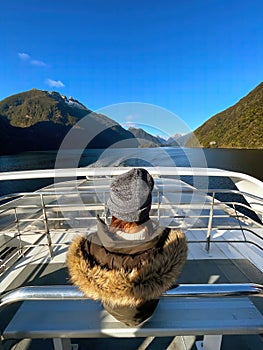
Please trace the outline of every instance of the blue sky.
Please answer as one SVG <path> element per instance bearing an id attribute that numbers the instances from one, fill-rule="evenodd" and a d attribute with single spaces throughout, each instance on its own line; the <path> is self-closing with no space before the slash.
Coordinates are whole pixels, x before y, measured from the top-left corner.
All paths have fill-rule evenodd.
<path id="1" fill-rule="evenodd" d="M 55 90 L 67 96 L 72 96 L 94 111 L 109 105 L 130 102 L 140 102 L 144 104 L 152 104 L 168 110 L 179 117 L 192 131 L 210 117 L 234 104 L 259 84 L 263 79 L 263 24 L 262 20 L 263 6 L 262 0 L 134 0 L 47 0 L 38 2 L 34 0 L 5 0 L 1 2 L 0 25 L 0 100 L 10 95 L 35 88 L 43 90 Z M 181 131 L 175 118 L 160 118 L 153 121 L 151 115 L 138 115 L 134 117 L 129 114 L 130 121 L 145 125 L 150 125 L 171 135 Z M 126 120 L 121 116 L 115 119 L 123 124 Z"/>

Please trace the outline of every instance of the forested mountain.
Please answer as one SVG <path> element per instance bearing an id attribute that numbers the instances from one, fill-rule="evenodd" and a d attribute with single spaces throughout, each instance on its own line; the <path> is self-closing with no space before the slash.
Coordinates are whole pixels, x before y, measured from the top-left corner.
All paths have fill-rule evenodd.
<path id="1" fill-rule="evenodd" d="M 204 147 L 235 148 L 263 148 L 263 82 L 262 82 L 246 96 L 234 105 L 219 113 L 212 117 L 193 132 L 203 148 Z M 193 137 L 187 142 L 187 146 L 197 146 L 194 138 Z"/>
<path id="2" fill-rule="evenodd" d="M 130 127 L 128 129 L 134 136 L 137 140 L 139 144 L 139 147 L 159 147 L 163 145 L 163 143 L 159 138 L 152 135 L 140 128 Z"/>
<path id="3" fill-rule="evenodd" d="M 164 140 L 157 136 L 153 136 L 142 129 L 132 128 L 125 130 L 115 121 L 106 116 L 93 112 L 77 100 L 70 97 L 68 98 L 58 93 L 34 89 L 8 97 L 0 102 L 0 154 L 9 154 L 27 151 L 58 150 L 68 132 L 73 130 L 76 143 L 68 146 L 74 148 L 83 146 L 83 141 L 87 140 L 86 148 L 104 148 L 117 146 L 122 147 L 149 147 L 172 146 L 232 148 L 263 148 L 263 83 L 261 83 L 245 97 L 231 107 L 215 115 L 194 131 L 195 138 L 190 133 L 186 135 L 175 135 L 168 140 Z M 79 126 L 82 120 L 86 121 L 85 126 Z"/>
<path id="4" fill-rule="evenodd" d="M 53 150 L 57 150 L 60 146 L 62 141 L 73 125 L 76 141 L 87 139 L 87 148 L 105 148 L 124 140 L 130 140 L 129 147 L 137 147 L 138 144 L 133 134 L 123 128 L 115 121 L 103 115 L 94 113 L 78 101 L 71 97 L 69 98 L 58 93 L 34 89 L 24 92 L 8 97 L 0 102 L 0 154 L 8 154 L 26 151 Z M 85 127 L 78 127 L 78 122 L 86 117 Z M 79 146 L 72 144 L 72 148 Z"/>

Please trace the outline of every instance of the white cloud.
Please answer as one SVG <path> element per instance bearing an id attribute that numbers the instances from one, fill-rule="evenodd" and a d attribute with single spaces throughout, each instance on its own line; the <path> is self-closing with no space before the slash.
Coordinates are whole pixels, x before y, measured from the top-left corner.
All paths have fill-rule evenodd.
<path id="1" fill-rule="evenodd" d="M 60 80 L 56 81 L 51 79 L 46 79 L 46 81 L 47 85 L 48 85 L 53 88 L 53 87 L 58 88 L 65 87 L 64 82 L 63 84 Z"/>
<path id="2" fill-rule="evenodd" d="M 125 122 L 124 120 L 121 124 L 124 128 L 135 127 L 136 127 L 136 120 L 140 117 L 137 115 L 129 114 L 125 116 Z"/>
<path id="3" fill-rule="evenodd" d="M 132 122 L 137 119 L 138 119 L 138 116 L 136 115 L 127 115 L 125 118 L 127 122 Z"/>
<path id="4" fill-rule="evenodd" d="M 18 53 L 19 58 L 24 61 L 29 61 L 30 59 L 30 55 L 29 55 L 26 53 Z"/>
<path id="5" fill-rule="evenodd" d="M 128 121 L 122 124 L 122 125 L 127 128 L 132 127 L 136 127 L 136 123 L 131 121 Z"/>
<path id="6" fill-rule="evenodd" d="M 32 65 L 42 67 L 44 67 L 48 65 L 44 62 L 40 60 L 33 59 L 29 54 L 25 53 L 18 53 L 19 58 L 23 61 L 25 61 Z"/>
<path id="7" fill-rule="evenodd" d="M 39 60 L 32 60 L 29 62 L 33 65 L 38 66 L 42 66 L 43 67 L 48 65 L 44 62 Z"/>

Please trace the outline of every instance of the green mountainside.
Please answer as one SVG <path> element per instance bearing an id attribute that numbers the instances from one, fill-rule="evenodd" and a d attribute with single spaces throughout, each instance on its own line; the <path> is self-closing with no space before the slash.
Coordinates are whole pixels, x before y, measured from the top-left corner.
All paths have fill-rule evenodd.
<path id="1" fill-rule="evenodd" d="M 0 103 L 0 154 L 10 154 L 28 151 L 58 150 L 63 140 L 70 130 L 73 135 L 74 144 L 66 146 L 76 148 L 83 147 L 83 143 L 87 140 L 86 148 L 107 148 L 124 140 L 128 140 L 125 145 L 131 147 L 137 147 L 138 143 L 133 134 L 123 128 L 115 121 L 103 115 L 91 111 L 78 101 L 72 98 L 68 98 L 56 92 L 50 92 L 34 89 L 5 98 Z M 77 123 L 84 120 L 80 127 Z"/>
<path id="2" fill-rule="evenodd" d="M 234 148 L 263 148 L 263 82 L 237 103 L 229 108 L 215 115 L 194 131 L 194 134 L 202 147 Z M 197 147 L 194 136 L 185 144 L 189 147 Z"/>
<path id="3" fill-rule="evenodd" d="M 74 144 L 66 146 L 74 148 L 83 147 L 83 141 L 87 140 L 86 148 L 104 148 L 117 146 L 122 147 L 151 147 L 170 146 L 169 142 L 153 136 L 141 129 L 132 128 L 126 130 L 113 120 L 104 115 L 93 112 L 78 101 L 70 97 L 68 98 L 58 93 L 34 89 L 5 98 L 0 103 L 0 154 L 10 154 L 28 151 L 57 150 L 68 132 L 74 133 Z M 188 147 L 248 148 L 263 148 L 263 82 L 233 106 L 215 115 L 194 131 L 194 136 L 187 135 L 183 144 Z M 83 120 L 85 120 L 85 126 L 78 127 Z M 171 145 L 176 146 L 175 140 Z"/>
<path id="4" fill-rule="evenodd" d="M 67 98 L 56 92 L 50 92 L 34 89 L 8 97 L 0 102 L 0 115 L 6 117 L 9 121 L 10 125 L 17 127 L 23 127 L 21 128 L 29 127 L 39 122 L 48 121 L 55 123 L 72 126 L 81 118 L 92 112 L 79 102 L 71 98 Z"/>

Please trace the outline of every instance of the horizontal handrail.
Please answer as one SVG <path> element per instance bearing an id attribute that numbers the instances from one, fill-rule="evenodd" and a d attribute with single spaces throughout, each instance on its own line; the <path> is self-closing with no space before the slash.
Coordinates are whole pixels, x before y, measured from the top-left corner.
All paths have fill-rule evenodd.
<path id="1" fill-rule="evenodd" d="M 263 298 L 263 285 L 250 283 L 236 283 L 230 284 L 232 283 L 226 284 L 179 284 L 178 287 L 169 290 L 164 293 L 163 296 L 189 297 L 218 297 L 222 296 L 227 297 L 250 296 L 257 295 Z"/>
<path id="2" fill-rule="evenodd" d="M 9 180 L 41 178 L 52 178 L 57 177 L 64 178 L 68 178 L 84 176 L 85 177 L 108 176 L 115 176 L 123 173 L 129 171 L 132 167 L 99 167 L 95 168 L 83 167 L 81 168 L 74 168 L 52 169 L 42 169 L 41 172 L 38 170 L 31 170 L 7 172 L 0 173 L 0 180 Z M 261 181 L 249 175 L 242 173 L 214 168 L 185 167 L 143 167 L 154 176 L 193 176 L 214 176 L 233 177 L 248 180 L 255 183 L 261 183 Z"/>
<path id="3" fill-rule="evenodd" d="M 89 205 L 85 204 L 81 205 L 77 203 L 67 204 L 62 203 L 60 204 L 46 204 L 44 209 L 50 212 L 48 213 L 55 212 L 68 211 L 71 212 L 78 211 L 105 210 L 105 204 L 101 203 L 90 203 Z M 157 209 L 157 210 L 169 208 L 170 209 L 174 207 L 178 209 L 183 208 L 188 205 L 191 210 L 194 210 L 196 206 L 198 210 L 203 203 L 196 202 L 192 203 L 183 202 L 179 203 L 160 203 L 162 204 L 154 203 L 152 205 L 152 209 Z M 215 210 L 217 208 L 222 209 L 222 205 L 226 205 L 226 209 L 233 210 L 233 206 L 239 206 L 252 212 L 256 214 L 263 214 L 262 210 L 253 209 L 246 204 L 234 201 L 226 201 L 224 202 L 215 202 L 213 206 Z M 229 218 L 244 219 L 248 217 L 246 214 L 241 212 L 235 213 L 224 211 L 224 214 L 213 213 L 213 218 Z M 0 215 L 13 211 L 20 208 L 23 209 L 34 209 L 38 208 L 40 212 L 41 208 L 42 209 L 40 205 L 19 205 L 15 206 L 11 206 L 0 211 Z M 209 214 L 204 213 L 196 215 L 192 213 L 190 216 L 186 214 L 182 215 L 174 215 L 175 218 L 208 218 Z M 41 215 L 37 218 L 37 217 L 30 218 L 32 217 L 19 218 L 18 222 L 44 221 Z M 56 217 L 48 216 L 48 220 L 49 222 L 61 220 L 64 221 L 69 220 L 64 214 L 63 217 Z M 260 228 L 262 227 L 262 223 L 256 221 L 251 219 L 251 223 Z M 76 217 L 76 219 L 81 220 L 85 220 L 93 218 L 86 217 Z M 206 206 L 212 205 L 209 203 L 207 203 L 202 205 L 204 210 Z M 162 215 L 163 218 L 170 216 Z"/>
<path id="4" fill-rule="evenodd" d="M 85 209 L 90 208 L 99 207 L 104 208 L 105 204 L 101 202 L 99 203 L 83 203 L 82 205 L 78 203 L 64 204 L 66 203 L 52 204 L 46 204 L 45 207 L 47 209 L 71 208 L 77 210 L 82 209 L 85 204 Z M 179 203 L 158 203 L 152 202 L 152 209 L 160 207 L 163 208 L 169 208 L 173 207 L 178 208 L 187 206 L 196 207 L 200 208 L 200 205 L 203 205 L 203 207 L 211 205 L 210 201 L 204 204 L 205 203 L 199 202 L 195 202 L 191 203 L 182 201 Z M 263 211 L 254 209 L 244 203 L 239 202 L 235 201 L 226 201 L 222 202 L 216 202 L 213 204 L 221 209 L 223 205 L 230 206 L 239 205 L 237 206 L 243 207 L 256 213 L 263 213 Z M 11 210 L 15 210 L 16 208 L 25 209 L 37 209 L 37 208 L 41 209 L 41 205 L 31 204 L 26 205 L 22 203 L 21 205 L 11 206 L 1 211 L 0 210 L 0 214 L 3 214 Z M 263 205 L 263 203 L 256 203 L 259 205 Z"/>
<path id="5" fill-rule="evenodd" d="M 45 207 L 47 211 L 55 213 L 64 212 L 74 212 L 84 211 L 83 205 L 77 204 L 57 204 L 53 205 L 46 205 Z M 203 203 L 195 203 L 191 204 L 187 203 L 173 204 L 162 204 L 158 205 L 157 203 L 152 205 L 152 209 L 168 209 L 175 208 L 179 209 L 188 206 L 193 210 L 195 209 L 199 209 L 198 204 L 200 205 Z M 218 206 L 220 210 L 221 209 L 220 205 L 225 205 L 232 206 L 236 205 L 248 210 L 256 214 L 262 214 L 263 212 L 258 210 L 253 210 L 245 204 L 237 202 L 222 202 L 220 203 L 215 203 L 213 208 L 217 209 Z M 236 214 L 232 213 L 226 213 L 224 214 L 220 214 L 214 213 L 212 218 L 246 218 L 248 215 L 240 212 Z M 20 206 L 6 208 L 4 211 L 0 212 L 0 216 L 16 209 L 33 209 L 37 208 L 41 211 L 41 206 L 28 206 L 18 205 Z M 104 204 L 88 204 L 90 205 L 84 204 L 85 208 L 85 211 L 89 211 L 104 210 L 105 208 Z M 177 218 L 179 217 L 184 218 L 188 217 L 195 218 L 205 218 L 209 217 L 209 214 L 200 214 L 196 215 L 192 214 L 190 216 L 186 214 L 182 215 L 176 215 L 173 217 Z M 39 218 L 33 217 L 35 218 L 30 217 L 17 220 L 20 222 L 28 222 L 32 221 L 43 220 L 40 214 Z M 49 221 L 58 220 L 68 220 L 66 216 L 57 218 L 50 216 L 48 218 Z M 263 227 L 260 223 L 253 221 L 253 223 L 259 227 Z M 81 217 L 80 220 L 85 220 L 89 217 Z M 163 215 L 163 217 L 169 217 L 169 215 Z M 229 207 L 230 210 L 234 208 Z"/>
<path id="6" fill-rule="evenodd" d="M 253 296 L 263 297 L 263 285 L 248 283 L 242 283 L 238 284 L 180 284 L 174 288 L 163 293 L 161 297 L 230 297 Z M 0 309 L 7 305 L 18 302 L 32 300 L 77 300 L 88 299 L 76 286 L 62 285 L 56 285 L 54 286 L 29 286 L 16 289 L 7 293 L 1 298 Z"/>
<path id="7" fill-rule="evenodd" d="M 158 192 L 160 193 L 164 192 L 165 194 L 172 193 L 187 193 L 191 194 L 192 192 L 195 196 L 199 195 L 200 197 L 205 196 L 209 193 L 226 194 L 231 194 L 245 196 L 257 200 L 261 203 L 263 201 L 262 197 L 243 191 L 232 189 L 227 189 L 213 188 L 209 189 L 201 188 L 195 189 L 197 188 L 181 188 L 178 190 L 175 189 L 171 190 L 167 189 L 163 190 L 153 190 L 153 194 Z M 8 199 L 19 199 L 19 197 L 27 196 L 30 197 L 38 197 L 41 195 L 49 196 L 70 195 L 75 195 L 79 193 L 84 194 L 90 195 L 93 193 L 97 193 L 96 188 L 87 186 L 87 189 L 80 189 L 79 187 L 74 191 L 69 191 L 67 188 L 66 191 L 56 190 L 50 191 L 52 190 L 46 191 L 40 190 L 33 192 L 20 192 L 10 193 L 0 196 L 0 201 L 4 201 Z M 108 190 L 109 192 L 109 188 L 105 186 Z"/>
<path id="8" fill-rule="evenodd" d="M 174 203 L 156 203 L 153 201 L 152 205 L 152 209 L 159 208 L 159 209 L 167 207 L 166 206 L 179 208 L 187 205 L 191 207 L 191 208 L 200 205 L 210 205 L 210 202 L 202 203 L 204 202 L 196 202 L 190 203 L 186 202 Z M 46 209 L 50 210 L 58 208 L 63 209 L 71 207 L 72 211 L 82 209 L 83 211 L 83 205 L 85 206 L 85 210 L 87 210 L 87 204 L 83 203 L 81 206 L 77 203 L 54 203 L 50 204 L 48 202 L 45 206 Z M 256 214 L 262 215 L 263 211 L 251 207 L 244 203 L 235 201 L 216 201 L 213 206 L 221 208 L 222 205 L 228 206 L 232 206 L 237 205 L 249 210 L 250 210 Z M 30 204 L 18 204 L 14 206 L 9 206 L 1 210 L 0 209 L 0 214 L 3 214 L 11 210 L 15 210 L 16 208 L 29 209 L 34 209 L 38 208 L 39 210 L 43 209 L 40 204 L 32 203 Z M 45 197 L 50 194 L 43 192 L 37 193 L 27 193 L 19 194 L 25 198 L 33 196 L 31 195 L 40 197 L 41 194 Z M 103 210 L 105 203 L 99 202 L 97 203 L 89 203 L 90 208 L 88 209 L 90 210 L 94 207 L 100 206 Z M 257 202 L 256 204 L 263 207 L 263 201 L 261 198 L 257 198 L 262 202 Z M 184 193 L 184 190 L 180 191 L 170 191 L 174 194 L 179 193 Z M 67 195 L 73 194 L 77 194 L 77 192 L 68 192 Z M 87 194 L 91 195 L 93 193 L 89 192 Z M 242 191 L 238 193 L 242 196 Z M 169 192 L 167 190 L 166 196 Z M 206 217 L 203 214 L 202 217 Z M 233 215 L 236 217 L 238 215 Z M 55 195 L 54 193 L 51 194 Z M 10 197 L 10 195 L 7 196 Z M 1 203 L 1 197 L 0 200 Z M 244 216 L 244 214 L 241 215 Z"/>

